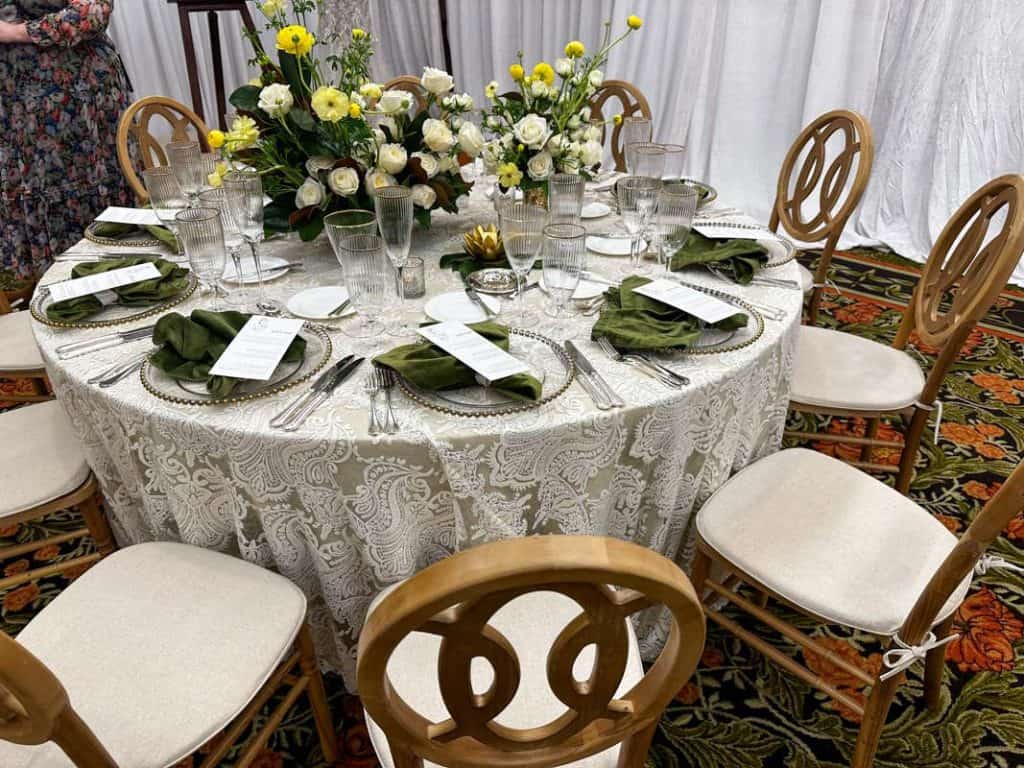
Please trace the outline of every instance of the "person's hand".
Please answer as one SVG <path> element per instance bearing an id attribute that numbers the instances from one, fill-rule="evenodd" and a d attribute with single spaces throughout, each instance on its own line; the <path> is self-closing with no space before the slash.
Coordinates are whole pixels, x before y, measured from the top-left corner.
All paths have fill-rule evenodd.
<path id="1" fill-rule="evenodd" d="M 25 43 L 31 42 L 27 30 L 26 24 L 22 23 L 0 22 L 0 44 Z"/>

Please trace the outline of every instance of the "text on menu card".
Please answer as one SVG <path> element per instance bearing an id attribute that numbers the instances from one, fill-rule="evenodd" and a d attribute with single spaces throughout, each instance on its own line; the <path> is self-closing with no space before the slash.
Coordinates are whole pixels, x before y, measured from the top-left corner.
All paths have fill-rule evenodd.
<path id="1" fill-rule="evenodd" d="M 162 223 L 156 211 L 149 208 L 143 209 L 112 206 L 104 210 L 100 215 L 96 217 L 96 221 L 127 224 L 138 226 L 158 226 Z"/>
<path id="2" fill-rule="evenodd" d="M 429 341 L 457 359 L 490 383 L 506 377 L 528 371 L 526 365 L 462 323 L 454 321 L 446 321 L 418 329 L 420 334 Z"/>
<path id="3" fill-rule="evenodd" d="M 290 345 L 305 323 L 300 319 L 278 318 L 253 315 L 229 344 L 210 370 L 210 375 L 262 381 L 268 380 L 273 374 Z"/>
<path id="4" fill-rule="evenodd" d="M 147 280 L 160 278 L 161 274 L 155 265 L 151 261 L 146 263 L 117 269 L 51 284 L 49 288 L 50 295 L 54 303 L 87 295 L 94 295 L 117 287 Z"/>
<path id="5" fill-rule="evenodd" d="M 708 323 L 716 323 L 741 311 L 735 306 L 702 292 L 665 279 L 657 279 L 636 288 L 634 292 L 654 299 L 681 310 Z"/>

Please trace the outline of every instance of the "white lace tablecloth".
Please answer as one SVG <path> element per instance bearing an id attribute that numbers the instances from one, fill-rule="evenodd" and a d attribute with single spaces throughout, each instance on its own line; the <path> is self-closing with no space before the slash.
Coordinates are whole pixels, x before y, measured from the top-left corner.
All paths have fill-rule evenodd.
<path id="1" fill-rule="evenodd" d="M 626 366 L 606 359 L 588 339 L 594 318 L 575 318 L 539 329 L 559 340 L 574 339 L 629 406 L 623 410 L 598 411 L 577 382 L 560 398 L 532 412 L 495 418 L 459 418 L 418 407 L 396 390 L 395 407 L 403 429 L 400 435 L 371 438 L 367 433 L 367 397 L 357 374 L 295 434 L 271 430 L 267 423 L 299 390 L 230 407 L 177 406 L 146 393 L 137 375 L 105 390 L 85 383 L 89 376 L 145 348 L 145 341 L 62 361 L 53 354 L 57 345 L 98 335 L 106 330 L 62 330 L 35 323 L 34 329 L 56 392 L 82 439 L 89 462 L 100 481 L 117 539 L 123 545 L 151 540 L 175 540 L 227 552 L 281 572 L 305 590 L 322 665 L 341 673 L 354 691 L 357 639 L 369 604 L 379 590 L 460 549 L 504 537 L 551 533 L 607 535 L 636 541 L 670 557 L 686 570 L 693 554 L 695 509 L 735 471 L 778 448 L 784 423 L 802 297 L 798 289 L 728 286 L 733 293 L 785 311 L 785 321 L 766 320 L 765 334 L 751 346 L 731 353 L 684 358 L 673 365 L 692 379 L 691 386 L 674 391 Z M 427 262 L 427 296 L 460 287 L 458 277 L 437 267 L 440 254 L 458 250 L 458 236 L 472 224 L 494 220 L 489 203 L 471 200 L 460 216 L 438 215 L 431 231 L 416 230 L 413 252 Z M 340 283 L 340 271 L 325 239 L 306 244 L 290 237 L 265 243 L 264 253 L 305 260 L 305 269 L 268 283 L 268 293 L 282 300 L 309 286 Z M 647 656 L 660 650 L 667 628 L 656 611 L 640 619 L 641 644 Z M 394 346 L 394 338 L 357 343 L 338 331 L 331 332 L 335 359 L 352 350 L 370 354 Z M 590 254 L 590 267 L 615 277 L 620 260 Z M 58 261 L 40 283 L 66 278 L 72 264 Z M 772 270 L 774 276 L 798 279 L 792 263 Z M 540 310 L 547 297 L 532 290 L 527 302 Z M 694 275 L 692 280 L 723 289 L 722 282 Z M 199 302 L 194 298 L 176 310 L 186 313 Z"/>

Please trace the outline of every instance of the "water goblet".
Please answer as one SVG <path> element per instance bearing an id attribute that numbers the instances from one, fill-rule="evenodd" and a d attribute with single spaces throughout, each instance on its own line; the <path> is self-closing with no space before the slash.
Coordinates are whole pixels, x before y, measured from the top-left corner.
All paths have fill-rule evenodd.
<path id="1" fill-rule="evenodd" d="M 678 144 L 665 143 L 660 145 L 664 151 L 665 159 L 663 178 L 674 180 L 678 180 L 682 178 L 684 174 L 684 165 L 686 146 Z"/>
<path id="2" fill-rule="evenodd" d="M 225 245 L 220 212 L 214 208 L 195 207 L 183 210 L 176 214 L 179 235 L 191 269 L 196 275 L 202 288 L 213 294 L 212 309 L 216 312 L 219 308 L 219 281 L 223 274 L 225 261 Z"/>
<path id="3" fill-rule="evenodd" d="M 354 325 L 346 325 L 341 328 L 342 332 L 353 338 L 370 338 L 378 336 L 383 330 L 379 319 L 393 290 L 393 285 L 384 241 L 380 236 L 369 234 L 344 235 L 332 240 L 332 247 L 341 267 L 349 298 L 360 321 Z"/>
<path id="4" fill-rule="evenodd" d="M 637 115 L 624 117 L 621 126 L 621 145 L 625 151 L 626 170 L 630 173 L 635 175 L 635 159 L 630 145 L 651 141 L 653 133 L 653 125 L 649 118 Z"/>
<path id="5" fill-rule="evenodd" d="M 543 242 L 543 229 L 547 222 L 547 211 L 542 207 L 524 202 L 513 202 L 502 207 L 500 218 L 500 229 L 506 253 L 506 257 L 517 279 L 517 309 L 512 313 L 514 318 L 524 326 L 536 320 L 536 316 L 526 311 L 523 298 L 526 277 L 532 268 L 540 252 Z"/>
<path id="6" fill-rule="evenodd" d="M 578 224 L 557 223 L 546 226 L 543 231 L 544 242 L 543 271 L 544 285 L 551 299 L 551 303 L 545 310 L 548 315 L 556 319 L 564 319 L 567 315 L 565 308 L 579 283 L 584 262 L 586 230 Z"/>
<path id="7" fill-rule="evenodd" d="M 203 189 L 205 181 L 204 172 L 199 142 L 194 140 L 175 140 L 165 145 L 166 157 L 190 206 L 196 205 L 199 192 Z"/>
<path id="8" fill-rule="evenodd" d="M 684 246 L 691 230 L 699 198 L 699 192 L 693 185 L 684 183 L 667 183 L 659 190 L 657 209 L 654 215 L 654 231 L 659 262 L 664 264 L 666 272 L 670 272 L 672 257 L 678 250 Z"/>
<path id="9" fill-rule="evenodd" d="M 283 307 L 280 302 L 266 297 L 259 247 L 264 237 L 263 221 L 264 217 L 263 188 L 259 172 L 235 170 L 225 175 L 222 185 L 227 197 L 228 207 L 245 243 L 249 245 L 257 278 L 257 297 L 256 306 L 259 311 L 268 315 L 278 315 Z"/>
<path id="10" fill-rule="evenodd" d="M 240 229 L 231 211 L 226 191 L 222 187 L 207 189 L 200 193 L 198 199 L 201 207 L 214 208 L 220 212 L 225 246 L 234 268 L 234 280 L 237 286 L 236 290 L 228 293 L 227 303 L 232 306 L 244 307 L 245 301 L 242 290 L 243 282 L 243 269 L 240 252 L 245 242 Z"/>
<path id="11" fill-rule="evenodd" d="M 634 156 L 634 168 L 631 175 L 660 179 L 664 176 L 666 161 L 666 152 L 662 145 L 648 142 L 640 142 L 631 146 Z"/>
<path id="12" fill-rule="evenodd" d="M 630 262 L 620 270 L 624 273 L 647 271 L 642 264 L 642 251 L 641 244 L 642 238 L 649 228 L 651 219 L 656 209 L 661 180 L 649 177 L 630 176 L 619 180 L 616 185 L 616 196 L 624 226 L 631 237 Z"/>
<path id="13" fill-rule="evenodd" d="M 403 186 L 389 186 L 377 189 L 374 198 L 377 221 L 381 237 L 384 242 L 388 258 L 397 271 L 397 293 L 399 300 L 399 310 L 397 314 L 397 322 L 389 328 L 389 333 L 400 336 L 412 333 L 411 325 L 406 320 L 404 283 L 403 271 L 409 256 L 412 236 L 414 206 L 411 189 Z"/>
<path id="14" fill-rule="evenodd" d="M 580 174 L 555 173 L 548 178 L 548 202 L 549 218 L 552 223 L 562 223 L 575 224 L 579 223 L 583 204 L 585 188 L 585 180 Z"/>

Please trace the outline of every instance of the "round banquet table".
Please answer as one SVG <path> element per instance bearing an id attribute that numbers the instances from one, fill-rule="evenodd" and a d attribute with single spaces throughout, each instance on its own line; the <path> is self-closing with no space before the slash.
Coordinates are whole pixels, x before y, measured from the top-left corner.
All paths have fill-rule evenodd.
<path id="1" fill-rule="evenodd" d="M 36 322 L 32 324 L 58 398 L 68 412 L 103 491 L 115 537 L 123 545 L 153 540 L 181 541 L 237 555 L 286 575 L 306 592 L 321 665 L 340 673 L 354 692 L 357 638 L 370 602 L 379 591 L 455 551 L 505 537 L 555 533 L 607 535 L 638 542 L 672 558 L 687 571 L 694 550 L 694 512 L 734 471 L 778 449 L 786 416 L 791 369 L 802 302 L 799 289 L 731 285 L 694 273 L 690 279 L 784 311 L 783 321 L 766 319 L 763 336 L 747 347 L 728 353 L 685 357 L 672 364 L 693 382 L 675 391 L 627 366 L 607 359 L 589 339 L 594 317 L 573 317 L 557 324 L 546 319 L 539 330 L 560 342 L 572 338 L 628 405 L 622 409 L 599 411 L 577 381 L 553 402 L 525 413 L 485 418 L 451 417 L 412 403 L 396 387 L 394 401 L 402 432 L 393 436 L 369 437 L 363 366 L 294 434 L 271 429 L 268 423 L 301 389 L 229 406 L 182 406 L 148 394 L 137 374 L 105 390 L 86 383 L 90 376 L 144 349 L 145 341 L 59 361 L 55 347 L 110 331 L 53 328 Z M 412 252 L 426 261 L 427 297 L 462 287 L 457 274 L 438 267 L 439 255 L 458 250 L 462 231 L 495 218 L 491 204 L 475 192 L 458 215 L 436 214 L 431 230 L 416 229 Z M 340 269 L 324 236 L 309 244 L 291 236 L 265 242 L 262 253 L 303 261 L 306 268 L 267 283 L 267 293 L 283 301 L 305 287 L 341 283 Z M 667 623 L 659 611 L 642 614 L 637 631 L 646 657 L 658 653 L 666 637 Z M 392 337 L 358 342 L 333 329 L 334 360 L 352 350 L 368 356 L 404 342 Z M 615 278 L 621 259 L 590 254 L 588 267 Z M 58 260 L 40 284 L 67 278 L 73 264 Z M 770 270 L 773 276 L 799 279 L 793 262 Z M 548 297 L 538 289 L 524 296 L 540 312 Z M 186 314 L 202 301 L 194 296 L 174 310 Z M 96 248 L 82 241 L 73 252 Z M 587 228 L 610 226 L 606 218 Z"/>

